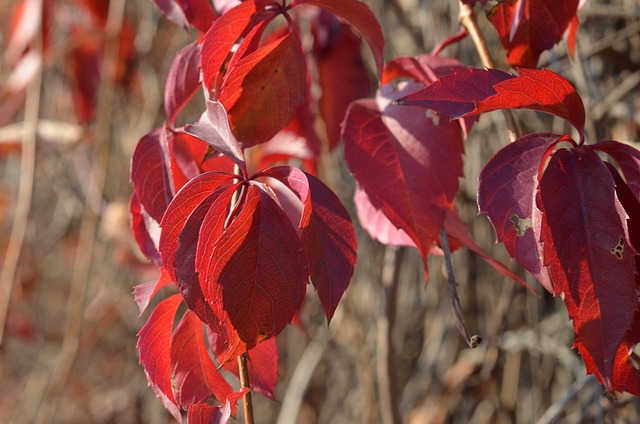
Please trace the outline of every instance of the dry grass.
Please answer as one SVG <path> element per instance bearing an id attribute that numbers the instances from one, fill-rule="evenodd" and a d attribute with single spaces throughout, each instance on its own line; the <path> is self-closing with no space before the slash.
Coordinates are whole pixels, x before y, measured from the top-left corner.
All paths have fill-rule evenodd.
<path id="1" fill-rule="evenodd" d="M 277 402 L 254 396 L 258 423 L 383 423 L 385 393 L 380 393 L 377 375 L 384 355 L 384 325 L 392 325 L 391 342 L 395 356 L 388 374 L 395 389 L 389 395 L 405 423 L 487 423 L 577 422 L 639 423 L 640 401 L 626 395 L 611 399 L 594 379 L 586 376 L 582 362 L 571 348 L 573 333 L 561 301 L 546 295 L 539 297 L 509 281 L 467 251 L 455 252 L 454 259 L 464 313 L 471 329 L 486 340 L 476 349 L 468 349 L 456 328 L 449 306 L 443 260 L 431 258 L 429 286 L 425 285 L 420 257 L 413 251 L 403 251 L 397 295 L 383 298 L 383 267 L 393 267 L 396 252 L 373 242 L 359 229 L 360 252 L 357 273 L 329 329 L 315 295 L 309 297 L 302 315 L 305 330 L 289 327 L 278 340 L 282 357 Z M 131 153 L 139 137 L 162 122 L 163 81 L 173 56 L 190 37 L 159 17 L 148 0 L 126 1 L 125 14 L 137 30 L 136 77 L 128 87 L 107 88 L 100 98 L 102 113 L 90 127 L 65 126 L 53 135 L 41 125 L 36 144 L 33 197 L 11 297 L 5 336 L 0 354 L 0 423 L 160 423 L 172 421 L 149 389 L 135 349 L 137 331 L 143 324 L 131 295 L 133 285 L 155 278 L 156 271 L 142 262 L 128 231 L 128 169 Z M 579 62 L 569 61 L 562 45 L 543 56 L 543 65 L 571 79 L 584 98 L 592 123 L 588 128 L 588 140 L 611 138 L 630 142 L 640 140 L 640 8 L 635 0 L 588 1 L 580 15 Z M 458 31 L 457 2 L 448 0 L 377 0 L 371 5 L 384 26 L 388 42 L 387 58 L 429 51 L 440 41 Z M 476 217 L 475 194 L 481 164 L 508 141 L 501 114 L 485 116 L 466 142 L 465 175 L 457 205 L 479 243 L 506 263 L 510 263 L 502 246 L 495 245 L 493 232 L 484 217 Z M 0 252 L 5 256 L 14 221 L 21 172 L 20 125 L 26 113 L 21 110 L 0 129 L 15 131 L 0 141 Z M 43 73 L 38 119 L 62 123 L 74 123 L 65 51 L 54 51 Z M 339 157 L 330 158 L 336 189 L 348 204 L 353 183 Z M 563 130 L 562 121 L 527 113 L 525 121 L 529 131 Z M 480 65 L 469 39 L 444 51 L 470 65 Z M 485 18 L 480 20 L 500 67 L 503 55 Z M 0 21 L 6 29 L 11 1 L 1 0 Z M 381 313 L 389 298 L 397 306 L 395 318 Z M 3 61 L 0 72 L 2 82 L 12 70 Z M 100 172 L 105 172 L 104 187 L 100 187 Z M 4 30 L 0 45 L 7 45 Z"/>

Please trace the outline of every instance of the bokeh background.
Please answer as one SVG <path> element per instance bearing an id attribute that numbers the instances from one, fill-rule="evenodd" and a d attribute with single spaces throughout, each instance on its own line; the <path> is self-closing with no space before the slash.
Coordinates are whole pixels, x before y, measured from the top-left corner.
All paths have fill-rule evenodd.
<path id="1" fill-rule="evenodd" d="M 149 0 L 50 0 L 45 15 L 45 48 L 43 66 L 21 56 L 10 39 L 18 1 L 0 0 L 0 257 L 3 261 L 0 276 L 0 423 L 168 423 L 173 421 L 149 388 L 136 351 L 136 333 L 144 323 L 131 296 L 134 285 L 157 278 L 157 271 L 144 260 L 130 235 L 128 213 L 130 157 L 139 137 L 163 123 L 163 83 L 175 53 L 195 37 L 162 18 Z M 485 339 L 477 349 L 470 349 L 459 334 L 450 309 L 443 258 L 430 258 L 430 282 L 426 286 L 418 253 L 409 249 L 389 248 L 374 242 L 358 227 L 359 261 L 353 280 L 329 328 L 316 295 L 310 294 L 301 315 L 302 327 L 288 327 L 278 339 L 281 357 L 276 402 L 254 395 L 257 423 L 371 423 L 394 422 L 389 405 L 396 405 L 399 423 L 521 423 L 578 422 L 640 423 L 640 401 L 628 395 L 608 396 L 594 378 L 586 376 L 580 357 L 571 349 L 573 331 L 561 301 L 545 294 L 539 297 L 499 274 L 471 252 L 457 251 L 453 256 L 464 314 L 471 330 Z M 640 140 L 640 4 L 635 0 L 588 0 L 579 14 L 578 56 L 569 60 L 564 43 L 544 54 L 539 65 L 560 73 L 578 88 L 588 112 L 587 140 L 610 139 L 633 143 Z M 457 2 L 452 0 L 377 0 L 368 2 L 380 20 L 387 40 L 386 58 L 428 52 L 440 42 L 459 31 Z M 485 249 L 521 274 L 496 240 L 486 218 L 478 215 L 475 200 L 478 172 L 489 157 L 508 141 L 501 114 L 484 115 L 465 142 L 465 174 L 456 204 L 474 236 Z M 321 176 L 335 189 L 352 213 L 353 182 L 338 152 L 325 159 Z M 564 123 L 551 117 L 522 112 L 518 114 L 529 131 L 563 131 Z M 481 66 L 470 39 L 466 39 L 442 52 L 470 65 Z M 478 8 L 480 23 L 499 68 L 507 69 L 496 34 Z M 99 23 L 91 14 L 91 8 L 109 18 Z M 394 285 L 393 261 L 402 262 Z"/>

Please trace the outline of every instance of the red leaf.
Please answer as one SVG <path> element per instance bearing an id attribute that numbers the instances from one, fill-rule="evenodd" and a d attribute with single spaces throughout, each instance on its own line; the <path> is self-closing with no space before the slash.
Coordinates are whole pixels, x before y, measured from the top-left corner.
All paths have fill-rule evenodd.
<path id="1" fill-rule="evenodd" d="M 232 47 L 240 37 L 246 33 L 258 20 L 258 12 L 264 8 L 264 6 L 272 2 L 268 0 L 249 0 L 242 3 L 226 12 L 226 13 L 214 22 L 205 35 L 202 45 L 201 56 L 201 68 L 203 73 L 204 83 L 207 88 L 211 89 L 216 78 Z"/>
<path id="2" fill-rule="evenodd" d="M 540 181 L 538 205 L 543 212 L 542 233 L 545 264 L 549 266 L 551 277 L 554 283 L 554 294 L 563 296 L 570 316 L 573 320 L 576 337 L 575 345 L 579 348 L 587 364 L 591 363 L 607 389 L 615 388 L 614 373 L 614 362 L 621 343 L 632 326 L 638 306 L 635 258 L 637 254 L 627 241 L 625 225 L 626 215 L 615 195 L 613 179 L 603 162 L 590 147 L 580 147 L 570 150 L 561 149 L 554 153 Z"/>
<path id="3" fill-rule="evenodd" d="M 149 216 L 159 223 L 162 219 L 165 211 L 172 197 L 172 193 L 163 149 L 161 145 L 161 137 L 163 129 L 156 129 L 140 139 L 133 153 L 131 168 L 131 178 L 140 203 Z"/>
<path id="4" fill-rule="evenodd" d="M 187 310 L 175 330 L 171 339 L 171 356 L 172 372 L 176 394 L 176 401 L 182 408 L 187 409 L 192 405 L 205 401 L 212 396 L 219 401 L 223 401 L 234 391 L 224 378 L 217 370 L 216 366 L 211 358 L 207 348 L 202 327 L 202 321 L 192 312 Z"/>
<path id="5" fill-rule="evenodd" d="M 418 248 L 408 234 L 391 223 L 381 210 L 373 206 L 365 191 L 357 187 L 355 191 L 354 199 L 359 223 L 360 223 L 365 231 L 374 239 L 383 244 L 413 247 Z"/>
<path id="6" fill-rule="evenodd" d="M 318 75 L 318 80 L 322 93 L 319 102 L 319 108 L 325 127 L 330 150 L 340 143 L 340 126 L 348 106 L 354 100 L 368 96 L 371 91 L 371 83 L 363 60 L 360 51 L 361 40 L 351 30 L 348 25 L 339 23 L 333 15 L 323 11 L 312 23 L 312 30 L 314 35 L 313 52 L 316 63 Z"/>
<path id="7" fill-rule="evenodd" d="M 244 148 L 267 141 L 288 124 L 292 119 L 298 107 L 304 103 L 306 86 L 306 64 L 299 36 L 293 31 L 238 60 L 226 73 L 220 92 L 220 101 L 226 108 L 233 131 Z"/>
<path id="8" fill-rule="evenodd" d="M 224 405 L 219 407 L 215 406 L 211 406 L 205 403 L 199 403 L 189 407 L 187 420 L 189 424 L 227 424 L 231 416 L 230 403 L 227 401 Z"/>
<path id="9" fill-rule="evenodd" d="M 423 108 L 393 105 L 389 102 L 407 93 L 414 85 L 400 92 L 378 98 L 379 106 L 372 100 L 363 100 L 352 103 L 343 126 L 343 137 L 345 141 L 345 158 L 358 183 L 367 194 L 373 205 L 384 213 L 394 225 L 407 233 L 419 248 L 426 266 L 428 253 L 439 236 L 447 211 L 453 207 L 453 198 L 458 188 L 458 179 L 462 173 L 462 142 L 459 127 L 456 123 L 441 122 L 437 125 L 430 119 L 426 119 Z"/>
<path id="10" fill-rule="evenodd" d="M 441 77 L 425 88 L 410 94 L 398 100 L 397 105 L 413 105 L 431 108 L 442 115 L 455 119 L 465 116 L 473 112 L 476 107 L 476 102 L 484 99 L 496 93 L 494 86 L 499 83 L 514 77 L 511 75 L 495 69 L 487 69 L 465 68 Z"/>
<path id="11" fill-rule="evenodd" d="M 170 68 L 165 85 L 164 102 L 165 111 L 167 118 L 171 125 L 175 125 L 177 116 L 183 107 L 200 87 L 200 45 L 195 42 L 182 49 L 175 57 Z"/>
<path id="12" fill-rule="evenodd" d="M 221 236 L 210 240 L 210 235 L 219 233 L 219 213 L 211 213 L 207 215 L 201 228 L 196 260 L 196 269 L 200 275 L 200 282 L 206 299 L 219 317 L 228 317 L 226 324 L 230 334 L 237 330 L 239 340 L 230 340 L 231 347 L 241 341 L 250 349 L 262 341 L 278 334 L 291 319 L 300 306 L 305 293 L 306 274 L 303 267 L 304 260 L 297 234 L 283 211 L 268 194 L 254 184 L 245 187 L 241 210 Z"/>
<path id="13" fill-rule="evenodd" d="M 541 263 L 542 246 L 540 242 L 541 226 L 541 213 L 536 205 L 537 181 L 538 172 L 547 152 L 562 136 L 554 134 L 537 133 L 527 135 L 504 147 L 489 160 L 479 175 L 478 198 L 479 211 L 487 214 L 496 234 L 498 240 L 503 242 L 511 257 L 515 259 L 537 279 L 548 292 L 554 292 L 547 270 Z"/>
<path id="14" fill-rule="evenodd" d="M 303 204 L 303 210 L 299 226 L 302 230 L 301 239 L 309 274 L 321 300 L 327 317 L 330 321 L 340 300 L 350 281 L 356 261 L 357 244 L 354 229 L 348 214 L 335 194 L 318 179 L 295 168 L 282 166 L 268 169 L 259 174 L 278 179 L 293 191 Z"/>
<path id="15" fill-rule="evenodd" d="M 200 319 L 217 331 L 226 335 L 225 331 L 220 325 L 220 321 L 204 298 L 198 275 L 195 268 L 195 260 L 200 228 L 206 215 L 213 206 L 222 210 L 221 215 L 225 217 L 232 196 L 238 185 L 228 187 L 218 188 L 201 202 L 190 214 L 178 236 L 178 245 L 174 257 L 173 267 L 175 268 L 176 282 L 188 307 L 197 314 Z"/>
<path id="16" fill-rule="evenodd" d="M 163 265 L 167 270 L 173 281 L 177 280 L 176 273 L 173 264 L 176 251 L 178 247 L 178 238 L 189 216 L 196 207 L 207 197 L 224 184 L 228 184 L 234 177 L 232 174 L 217 172 L 209 172 L 201 175 L 193 179 L 179 191 L 167 208 L 160 225 L 162 229 L 160 238 L 159 249 L 162 259 Z"/>
<path id="17" fill-rule="evenodd" d="M 246 175 L 246 166 L 243 149 L 241 145 L 231 131 L 227 114 L 223 105 L 220 102 L 208 100 L 206 104 L 206 110 L 195 124 L 185 126 L 185 131 L 190 134 L 206 142 L 220 152 L 239 165 Z"/>
<path id="18" fill-rule="evenodd" d="M 378 75 L 381 75 L 383 64 L 384 42 L 384 37 L 377 19 L 368 6 L 364 3 L 358 0 L 295 0 L 291 3 L 291 7 L 302 5 L 310 5 L 317 6 L 326 10 L 347 21 L 350 25 L 354 27 L 367 42 L 373 54 L 377 69 Z"/>
<path id="19" fill-rule="evenodd" d="M 165 407 L 178 421 L 182 423 L 182 418 L 173 393 L 171 378 L 171 369 L 170 346 L 172 329 L 176 311 L 182 300 L 181 296 L 176 294 L 160 302 L 138 334 L 138 341 L 137 345 L 140 356 L 140 361 L 143 365 L 149 382 L 157 396 L 161 399 Z"/>
<path id="20" fill-rule="evenodd" d="M 134 287 L 134 299 L 139 309 L 141 315 L 146 309 L 151 299 L 158 291 L 172 282 L 167 273 L 161 270 L 159 279 L 156 281 L 151 281 L 138 285 Z"/>
<path id="21" fill-rule="evenodd" d="M 279 356 L 276 342 L 276 338 L 271 338 L 255 347 L 247 352 L 247 364 L 251 389 L 256 392 L 260 393 L 270 399 L 275 400 L 275 390 L 278 374 L 278 362 Z M 237 361 L 231 361 L 224 366 L 224 369 L 231 372 L 237 377 L 239 377 L 239 371 Z"/>
<path id="22" fill-rule="evenodd" d="M 579 0 L 567 0 L 563 1 L 549 0 L 511 0 L 506 2 L 502 2 L 495 8 L 490 20 L 498 32 L 502 43 L 508 54 L 507 58 L 510 65 L 531 68 L 535 68 L 541 53 L 552 47 L 561 40 L 567 28 L 577 12 Z"/>
<path id="23" fill-rule="evenodd" d="M 525 108 L 555 115 L 568 121 L 578 130 L 582 139 L 584 133 L 585 111 L 581 98 L 570 83 L 560 76 L 549 70 L 521 69 L 517 77 L 505 80 L 495 85 L 496 94 L 477 102 L 475 113 L 481 113 L 501 109 L 514 109 Z"/>
<path id="24" fill-rule="evenodd" d="M 186 30 L 188 29 L 189 24 L 187 20 L 186 16 L 184 12 L 180 6 L 178 0 L 152 0 L 152 1 L 161 13 L 167 18 L 172 21 L 179 26 Z"/>

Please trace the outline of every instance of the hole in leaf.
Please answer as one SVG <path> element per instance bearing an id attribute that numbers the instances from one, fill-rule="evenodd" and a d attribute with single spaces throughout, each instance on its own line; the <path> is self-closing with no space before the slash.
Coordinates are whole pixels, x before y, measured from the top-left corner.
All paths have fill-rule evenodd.
<path id="1" fill-rule="evenodd" d="M 510 215 L 510 221 L 511 221 L 518 237 L 523 237 L 528 229 L 532 228 L 532 220 L 529 218 L 520 218 L 515 214 Z"/>
<path id="2" fill-rule="evenodd" d="M 634 369 L 639 370 L 640 370 L 640 344 L 636 344 L 633 349 L 629 352 L 629 360 Z"/>
<path id="3" fill-rule="evenodd" d="M 610 250 L 613 255 L 619 260 L 623 260 L 624 246 L 624 238 L 620 237 L 618 244 L 615 247 Z"/>

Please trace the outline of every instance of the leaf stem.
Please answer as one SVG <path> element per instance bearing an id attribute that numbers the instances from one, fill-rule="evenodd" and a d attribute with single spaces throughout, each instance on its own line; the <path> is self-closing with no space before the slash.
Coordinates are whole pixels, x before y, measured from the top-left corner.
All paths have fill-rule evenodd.
<path id="1" fill-rule="evenodd" d="M 459 23 L 464 27 L 474 43 L 477 52 L 483 65 L 487 68 L 495 68 L 495 64 L 492 58 L 483 35 L 482 34 L 478 25 L 477 18 L 472 6 L 471 6 L 460 1 Z M 518 120 L 515 117 L 511 110 L 503 109 L 503 113 L 510 140 L 514 141 L 520 137 L 522 133 Z"/>
<path id="2" fill-rule="evenodd" d="M 238 356 L 237 360 L 238 364 L 241 388 L 246 388 L 251 389 L 246 357 L 246 352 Z M 245 424 L 254 424 L 253 410 L 252 403 L 252 395 L 250 390 L 243 395 L 244 420 Z"/>
<path id="3" fill-rule="evenodd" d="M 476 348 L 482 340 L 478 335 L 471 335 L 467 327 L 466 321 L 465 321 L 457 291 L 457 283 L 455 279 L 454 270 L 451 258 L 451 253 L 447 235 L 445 230 L 442 228 L 440 236 L 441 244 L 444 252 L 448 281 L 448 286 L 452 311 L 458 328 L 470 348 Z"/>

